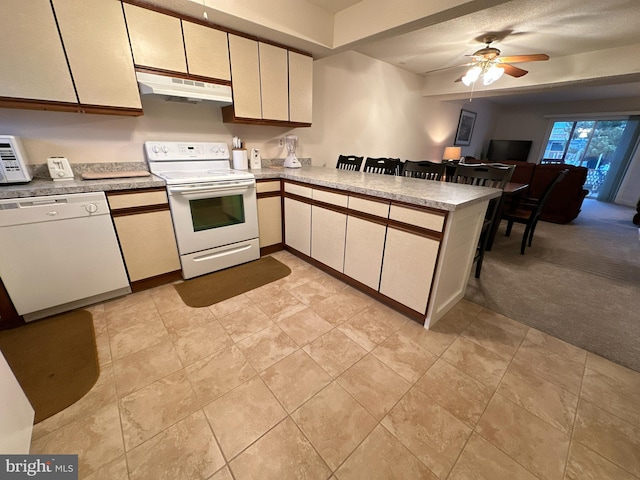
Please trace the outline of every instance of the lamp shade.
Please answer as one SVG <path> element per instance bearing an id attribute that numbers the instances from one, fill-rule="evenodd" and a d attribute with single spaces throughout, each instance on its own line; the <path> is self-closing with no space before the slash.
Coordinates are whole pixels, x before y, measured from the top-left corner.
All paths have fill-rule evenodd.
<path id="1" fill-rule="evenodd" d="M 445 149 L 443 155 L 443 159 L 446 160 L 456 160 L 461 158 L 461 147 L 445 147 Z"/>

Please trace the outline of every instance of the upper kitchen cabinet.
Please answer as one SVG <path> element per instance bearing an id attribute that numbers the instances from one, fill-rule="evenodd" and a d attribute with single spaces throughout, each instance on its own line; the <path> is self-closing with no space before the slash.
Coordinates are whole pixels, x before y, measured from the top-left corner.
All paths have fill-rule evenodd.
<path id="1" fill-rule="evenodd" d="M 0 62 L 2 66 L 2 74 L 0 78 L 0 88 L 1 106 L 17 106 L 10 103 L 15 100 L 17 104 L 27 101 L 58 102 L 69 103 L 73 110 L 77 108 L 77 100 L 71 76 L 51 6 L 49 0 L 32 0 L 28 2 L 21 0 L 3 0 L 2 5 L 2 31 L 3 45 L 0 51 Z"/>
<path id="2" fill-rule="evenodd" d="M 261 91 L 260 86 L 260 66 L 258 42 L 254 40 L 229 34 L 229 47 L 231 67 L 233 98 L 233 106 L 227 107 L 222 110 L 232 109 L 236 117 L 251 119 L 262 119 Z"/>
<path id="3" fill-rule="evenodd" d="M 226 32 L 183 20 L 182 23 L 185 49 L 189 74 L 229 81 L 231 80 L 230 71 L 228 43 Z"/>
<path id="4" fill-rule="evenodd" d="M 124 8 L 131 47 L 135 64 L 137 66 L 183 73 L 187 73 L 187 66 L 183 43 L 181 19 L 125 3 Z"/>
<path id="5" fill-rule="evenodd" d="M 287 50 L 276 46 L 260 42 L 259 47 L 260 81 L 262 108 L 262 118 L 266 120 L 289 121 L 288 67 Z"/>
<path id="6" fill-rule="evenodd" d="M 311 124 L 312 120 L 312 99 L 313 77 L 313 58 L 289 50 L 288 55 L 289 79 L 289 116 L 291 122 L 298 122 Z"/>
<path id="7" fill-rule="evenodd" d="M 80 105 L 114 107 L 141 111 L 141 105 L 126 28 L 120 3 L 115 1 L 93 0 L 53 0 L 56 17 L 76 89 Z"/>

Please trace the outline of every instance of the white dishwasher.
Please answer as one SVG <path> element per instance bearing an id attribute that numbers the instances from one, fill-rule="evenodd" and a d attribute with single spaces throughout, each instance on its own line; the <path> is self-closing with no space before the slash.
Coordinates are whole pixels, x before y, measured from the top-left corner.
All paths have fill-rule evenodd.
<path id="1" fill-rule="evenodd" d="M 131 292 L 126 272 L 111 218 L 107 201 L 104 192 L 97 192 L 0 200 L 0 276 L 17 311 L 27 322 L 126 294 Z"/>

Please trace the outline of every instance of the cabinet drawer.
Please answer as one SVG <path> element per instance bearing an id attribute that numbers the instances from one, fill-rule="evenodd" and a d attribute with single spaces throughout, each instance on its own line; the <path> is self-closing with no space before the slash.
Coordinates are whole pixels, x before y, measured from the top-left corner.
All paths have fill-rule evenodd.
<path id="1" fill-rule="evenodd" d="M 391 205 L 389 217 L 390 219 L 438 232 L 442 232 L 444 225 L 445 216 L 437 213 L 402 207 L 397 205 Z"/>
<path id="2" fill-rule="evenodd" d="M 312 199 L 322 202 L 333 205 L 344 207 L 346 208 L 348 203 L 348 196 L 323 190 L 314 189 L 312 195 L 313 195 Z"/>
<path id="3" fill-rule="evenodd" d="M 108 195 L 109 204 L 111 210 L 156 205 L 168 204 L 168 201 L 166 191 L 161 191 L 139 192 L 123 194 L 112 194 Z"/>
<path id="4" fill-rule="evenodd" d="M 256 185 L 257 193 L 277 192 L 280 191 L 280 181 L 268 181 L 266 182 L 257 182 Z"/>
<path id="5" fill-rule="evenodd" d="M 308 198 L 310 199 L 313 198 L 312 193 L 312 189 L 309 187 L 299 185 L 290 183 L 285 183 L 284 188 L 285 192 Z"/>
<path id="6" fill-rule="evenodd" d="M 389 210 L 390 202 L 381 202 L 364 199 L 363 198 L 350 196 L 348 205 L 349 209 L 384 218 L 386 220 L 389 216 Z"/>

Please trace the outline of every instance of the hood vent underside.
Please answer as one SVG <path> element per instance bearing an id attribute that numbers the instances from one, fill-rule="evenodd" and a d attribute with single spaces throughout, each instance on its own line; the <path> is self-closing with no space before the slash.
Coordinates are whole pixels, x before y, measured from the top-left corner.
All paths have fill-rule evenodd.
<path id="1" fill-rule="evenodd" d="M 214 102 L 221 106 L 232 105 L 232 94 L 231 87 L 227 85 L 222 85 L 192 80 L 140 72 L 136 72 L 136 74 L 141 94 L 151 94 L 164 96 L 169 100 L 193 103 L 204 101 Z"/>

